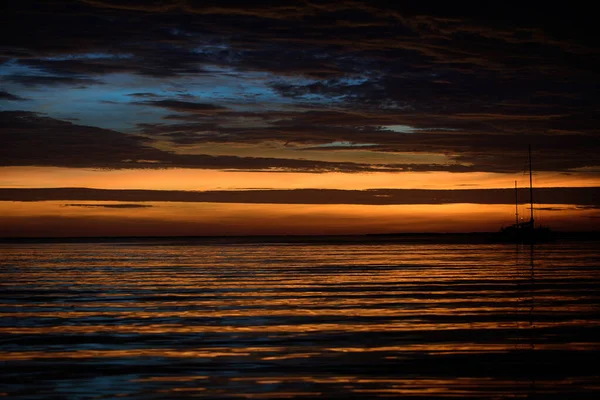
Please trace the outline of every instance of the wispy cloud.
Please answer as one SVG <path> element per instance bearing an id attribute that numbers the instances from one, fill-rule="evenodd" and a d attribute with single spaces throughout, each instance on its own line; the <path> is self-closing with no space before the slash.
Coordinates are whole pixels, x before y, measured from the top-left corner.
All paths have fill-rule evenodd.
<path id="1" fill-rule="evenodd" d="M 24 101 L 28 99 L 21 97 L 20 97 L 5 91 L 0 91 L 0 98 L 1 100 L 16 101 Z"/>
<path id="2" fill-rule="evenodd" d="M 102 84 L 101 80 L 78 76 L 57 76 L 35 75 L 10 75 L 5 77 L 5 80 L 9 82 L 18 83 L 25 86 L 80 86 L 78 87 L 90 85 Z"/>
<path id="3" fill-rule="evenodd" d="M 175 100 L 151 100 L 147 101 L 137 102 L 131 103 L 137 105 L 144 105 L 164 108 L 172 111 L 192 113 L 196 113 L 204 115 L 209 115 L 227 110 L 228 108 L 212 104 L 198 103 Z"/>
<path id="4" fill-rule="evenodd" d="M 81 204 L 76 204 L 70 203 L 72 204 L 64 204 L 61 206 L 68 207 L 72 207 L 95 208 L 106 208 L 123 209 L 127 209 L 146 208 L 153 207 L 153 205 L 139 204 L 85 204 L 87 203 Z"/>

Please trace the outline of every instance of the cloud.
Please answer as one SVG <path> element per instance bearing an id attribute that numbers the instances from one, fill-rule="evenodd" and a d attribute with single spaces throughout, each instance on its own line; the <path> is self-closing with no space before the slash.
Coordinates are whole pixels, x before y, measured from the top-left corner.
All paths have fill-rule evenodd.
<path id="1" fill-rule="evenodd" d="M 153 101 L 144 101 L 131 103 L 137 105 L 144 105 L 165 108 L 172 111 L 187 113 L 194 113 L 204 115 L 209 115 L 227 110 L 227 108 L 212 104 L 188 102 L 176 100 L 157 100 Z"/>
<path id="2" fill-rule="evenodd" d="M 129 96 L 139 98 L 152 98 L 157 97 L 159 96 L 155 94 L 150 92 L 141 92 L 137 93 L 132 93 L 127 95 Z"/>
<path id="3" fill-rule="evenodd" d="M 384 110 L 344 111 L 330 111 L 269 112 L 257 113 L 226 111 L 206 116 L 188 113 L 189 118 L 179 117 L 184 123 L 139 124 L 140 132 L 149 135 L 160 136 L 162 140 L 169 140 L 176 146 L 213 143 L 238 143 L 252 145 L 264 143 L 277 143 L 281 146 L 296 145 L 299 154 L 303 150 L 376 152 L 395 153 L 434 153 L 447 155 L 453 163 L 429 167 L 430 171 L 445 170 L 457 172 L 465 171 L 512 172 L 524 170 L 527 162 L 526 148 L 529 143 L 534 149 L 535 171 L 567 171 L 596 165 L 600 165 L 600 155 L 588 151 L 600 146 L 599 135 L 566 130 L 559 134 L 524 131 L 508 132 L 506 126 L 531 123 L 560 127 L 562 115 L 554 118 L 540 116 L 534 113 L 506 114 L 488 114 L 429 115 L 388 112 Z M 370 143 L 368 148 L 352 146 L 321 146 L 336 143 Z M 423 170 L 426 166 L 386 165 L 390 169 L 405 170 L 412 168 Z M 490 124 L 496 124 L 504 129 L 490 129 Z M 262 121 L 254 128 L 249 120 Z M 393 127 L 404 126 L 399 130 Z"/>
<path id="4" fill-rule="evenodd" d="M 72 207 L 95 208 L 104 208 L 125 209 L 148 208 L 153 207 L 152 205 L 140 204 L 63 204 L 62 207 Z"/>
<path id="5" fill-rule="evenodd" d="M 600 204 L 595 204 L 593 205 L 581 205 L 577 206 L 577 209 L 583 210 L 594 209 L 599 209 L 600 211 Z"/>
<path id="6" fill-rule="evenodd" d="M 447 3 L 370 1 L 306 2 L 178 1 L 90 0 L 73 2 L 24 0 L 7 4 L 3 11 L 6 32 L 0 56 L 7 71 L 4 76 L 12 96 L 29 98 L 34 88 L 90 86 L 108 82 L 110 75 L 133 82 L 130 97 L 138 104 L 179 113 L 165 116 L 163 124 L 141 125 L 142 133 L 171 140 L 173 147 L 214 142 L 256 144 L 274 141 L 282 144 L 308 146 L 338 142 L 375 143 L 374 152 L 445 153 L 455 161 L 448 170 L 490 171 L 501 172 L 521 170 L 525 144 L 531 143 L 536 152 L 536 170 L 566 171 L 600 165 L 596 151 L 600 129 L 598 90 L 600 86 L 600 48 L 594 38 L 597 24 L 592 14 L 580 6 L 545 5 L 542 13 L 535 4 L 519 4 L 519 11 L 503 3 L 474 7 L 465 4 Z M 183 157 L 162 153 L 137 140 L 124 147 L 134 152 L 128 159 L 160 160 L 165 165 L 192 165 L 210 168 L 297 168 L 311 170 L 376 170 L 375 166 L 319 164 L 304 160 L 268 160 L 259 156 L 241 161 L 235 158 Z M 158 87 L 171 92 L 174 86 L 196 93 L 198 102 L 178 100 Z M 204 88 L 226 85 L 227 99 Z M 414 129 L 412 133 L 389 131 L 389 125 L 404 125 Z M 259 110 L 252 118 L 261 119 L 262 125 L 248 123 L 248 109 Z M 106 156 L 106 167 L 120 166 L 115 157 Z M 91 159 L 101 163 L 99 152 Z M 42 154 L 42 164 L 51 156 Z"/>
<path id="7" fill-rule="evenodd" d="M 62 58 L 58 56 L 19 59 L 18 65 L 58 76 L 86 77 L 91 80 L 94 76 L 128 73 L 151 77 L 166 78 L 189 74 L 199 74 L 207 72 L 200 64 L 204 59 L 188 50 L 148 43 L 132 47 L 133 53 L 125 53 L 107 53 L 100 55 L 92 53 L 69 54 Z M 166 59 L 156 55 L 164 51 L 168 54 Z"/>
<path id="8" fill-rule="evenodd" d="M 29 75 L 10 75 L 5 77 L 6 81 L 32 87 L 37 86 L 59 86 L 63 85 L 72 86 L 83 87 L 91 85 L 102 84 L 100 80 L 83 77 L 67 76 L 51 76 Z"/>
<path id="9" fill-rule="evenodd" d="M 190 168 L 274 171 L 288 171 L 319 172 L 334 171 L 347 172 L 376 171 L 379 167 L 366 164 L 346 162 L 329 162 L 295 159 L 285 159 L 261 157 L 248 157 L 178 154 L 157 149 L 151 146 L 148 138 L 136 135 L 126 134 L 111 130 L 76 124 L 25 111 L 0 111 L 0 124 L 3 128 L 0 132 L 0 141 L 4 144 L 0 149 L 0 166 L 53 166 L 91 168 L 127 169 L 144 168 Z"/>
<path id="10" fill-rule="evenodd" d="M 583 32 L 594 27 L 591 20 L 575 10 L 557 9 L 546 5 L 543 14 L 537 8 L 520 5 L 518 15 L 508 6 L 478 8 L 456 5 L 451 7 L 381 2 L 342 1 L 335 3 L 288 2 L 284 4 L 256 0 L 251 6 L 240 2 L 183 2 L 179 1 L 143 2 L 82 1 L 60 8 L 61 0 L 50 4 L 25 0 L 19 4 L 6 7 L 8 30 L 15 33 L 11 43 L 11 55 L 18 51 L 24 56 L 17 57 L 43 69 L 87 73 L 107 73 L 127 70 L 153 76 L 170 76 L 201 71 L 197 64 L 233 66 L 242 71 L 259 70 L 282 74 L 301 74 L 318 78 L 331 78 L 367 72 L 408 77 L 412 73 L 427 72 L 428 68 L 445 71 L 470 71 L 474 68 L 515 76 L 514 72 L 525 71 L 535 74 L 563 74 L 571 68 L 597 70 L 598 58 L 586 56 L 584 51 L 596 44 Z M 88 52 L 114 53 L 131 54 L 130 59 L 45 60 L 38 56 Z M 565 22 L 565 15 L 579 22 L 576 27 Z M 43 30 L 32 32 L 27 30 L 27 26 L 44 26 Z M 444 77 L 436 77 L 435 81 L 445 81 Z"/>
<path id="11" fill-rule="evenodd" d="M 579 208 L 575 207 L 534 207 L 534 210 L 541 211 L 559 211 L 572 210 L 576 210 Z"/>
<path id="12" fill-rule="evenodd" d="M 472 203 L 483 204 L 514 204 L 514 191 L 510 189 L 468 189 L 446 190 L 402 189 L 340 190 L 318 189 L 275 190 L 202 191 L 136 190 L 113 190 L 77 188 L 36 189 L 20 188 L 0 188 L 0 201 L 74 201 L 118 201 L 141 202 L 203 202 L 226 203 L 301 204 L 360 204 L 367 205 Z M 545 204 L 573 204 L 582 207 L 597 207 L 600 202 L 600 187 L 582 187 L 578 188 L 536 188 L 536 195 Z"/>
<path id="13" fill-rule="evenodd" d="M 124 160 L 135 159 L 154 160 L 163 153 L 146 145 L 144 138 L 133 135 L 126 135 L 115 131 L 88 126 L 79 125 L 69 122 L 55 119 L 31 112 L 21 111 L 6 111 L 0 113 L 0 118 L 3 128 L 0 133 L 3 145 L 0 151 L 0 163 L 5 166 L 16 165 L 58 166 L 108 168 L 118 167 L 124 164 Z"/>
<path id="14" fill-rule="evenodd" d="M 12 94 L 5 91 L 0 91 L 0 100 L 17 101 L 24 101 L 28 100 L 28 99 L 18 96 Z"/>

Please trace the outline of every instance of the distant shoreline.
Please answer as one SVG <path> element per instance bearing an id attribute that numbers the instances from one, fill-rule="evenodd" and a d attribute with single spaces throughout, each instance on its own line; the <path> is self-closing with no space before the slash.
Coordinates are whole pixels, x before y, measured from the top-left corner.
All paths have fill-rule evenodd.
<path id="1" fill-rule="evenodd" d="M 428 232 L 410 233 L 401 232 L 397 233 L 379 233 L 348 235 L 263 235 L 241 236 L 96 236 L 74 237 L 0 237 L 0 244 L 21 243 L 97 243 L 134 242 L 163 242 L 167 241 L 185 243 L 219 242 L 250 243 L 321 243 L 325 244 L 346 243 L 468 243 L 478 244 L 493 243 L 497 232 L 466 232 L 458 233 Z M 572 232 L 555 232 L 556 242 L 567 241 L 595 241 L 600 240 L 600 231 L 574 231 Z"/>

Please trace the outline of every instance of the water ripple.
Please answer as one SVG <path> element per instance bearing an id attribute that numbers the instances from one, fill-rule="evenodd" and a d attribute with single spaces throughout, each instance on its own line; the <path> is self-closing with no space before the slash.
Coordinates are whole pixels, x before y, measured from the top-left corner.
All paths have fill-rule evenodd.
<path id="1" fill-rule="evenodd" d="M 385 397 L 444 398 L 453 397 L 490 398 L 536 397 L 543 398 L 593 398 L 599 388 L 599 374 L 593 366 L 600 355 L 600 261 L 593 243 L 570 243 L 531 247 L 497 245 L 313 243 L 269 244 L 234 242 L 217 241 L 147 243 L 141 242 L 0 244 L 0 360 L 3 366 L 0 396 L 25 399 L 68 398 L 166 398 L 197 397 L 220 398 L 366 398 Z"/>

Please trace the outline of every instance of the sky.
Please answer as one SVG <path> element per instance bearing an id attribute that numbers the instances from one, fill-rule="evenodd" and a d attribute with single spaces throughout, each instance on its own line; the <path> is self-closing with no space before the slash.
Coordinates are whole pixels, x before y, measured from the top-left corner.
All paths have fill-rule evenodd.
<path id="1" fill-rule="evenodd" d="M 54 0 L 6 0 L 2 3 L 0 62 L 0 237 L 69 236 L 115 236 L 333 234 L 496 231 L 515 222 L 515 181 L 519 219 L 529 218 L 528 144 L 532 147 L 535 221 L 559 230 L 597 230 L 600 216 L 600 139 L 599 132 L 600 53 L 595 16 L 585 5 L 527 2 L 330 1 Z"/>

